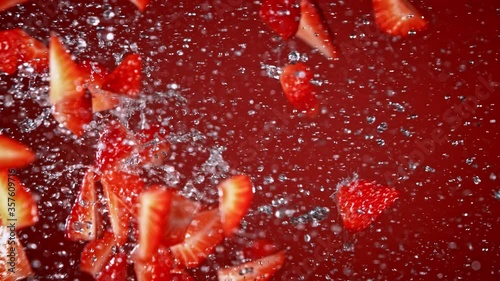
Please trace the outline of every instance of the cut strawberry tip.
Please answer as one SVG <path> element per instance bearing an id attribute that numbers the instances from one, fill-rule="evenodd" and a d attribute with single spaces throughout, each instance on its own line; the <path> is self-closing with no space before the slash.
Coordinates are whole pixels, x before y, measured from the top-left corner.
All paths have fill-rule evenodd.
<path id="1" fill-rule="evenodd" d="M 4 135 L 0 135 L 0 169 L 15 168 L 21 168 L 26 166 L 33 162 L 36 158 L 34 153 L 26 146 Z"/>

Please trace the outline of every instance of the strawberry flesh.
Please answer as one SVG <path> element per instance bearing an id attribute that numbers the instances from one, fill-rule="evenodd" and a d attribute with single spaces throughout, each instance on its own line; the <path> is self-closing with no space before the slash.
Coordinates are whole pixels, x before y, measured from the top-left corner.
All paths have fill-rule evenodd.
<path id="1" fill-rule="evenodd" d="M 250 207 L 253 196 L 252 183 L 249 176 L 245 175 L 237 175 L 225 180 L 219 184 L 219 208 L 221 215 L 221 219 L 224 231 L 227 236 L 231 236 L 238 227 L 242 219 Z"/>
<path id="2" fill-rule="evenodd" d="M 106 91 L 112 92 L 116 94 L 121 94 L 126 95 L 131 97 L 135 97 L 139 94 L 140 90 L 141 80 L 141 57 L 136 54 L 129 54 L 111 74 L 107 76 L 103 82 L 102 89 Z"/>
<path id="3" fill-rule="evenodd" d="M 0 170 L 0 194 L 2 199 L 0 203 L 0 219 L 4 225 L 10 225 L 13 219 L 16 230 L 34 225 L 39 220 L 38 209 L 36 202 L 32 195 L 25 187 L 19 179 L 15 176 L 10 174 L 8 170 Z"/>
<path id="4" fill-rule="evenodd" d="M 171 255 L 169 252 L 168 248 L 161 246 L 147 259 L 142 259 L 138 257 L 137 248 L 132 255 L 134 260 L 134 267 L 136 275 L 138 281 L 155 281 L 172 280 L 171 275 L 171 271 L 173 263 Z"/>
<path id="5" fill-rule="evenodd" d="M 49 53 L 48 49 L 44 44 L 30 36 L 20 29 L 13 29 L 11 30 L 0 31 L 0 61 L 3 61 L 0 65 L 0 70 L 10 75 L 14 74 L 21 63 L 28 63 L 38 72 L 42 72 L 48 69 L 48 63 Z M 0 10 L 2 5 L 0 4 Z"/>
<path id="6" fill-rule="evenodd" d="M 375 20 L 380 29 L 384 32 L 391 35 L 404 37 L 412 34 L 415 32 L 424 30 L 427 26 L 427 22 L 416 8 L 406 0 L 373 0 L 373 7 L 375 16 Z"/>
<path id="7" fill-rule="evenodd" d="M 266 0 L 262 5 L 259 14 L 265 23 L 274 31 L 278 34 L 285 40 L 287 40 L 293 36 L 294 36 L 297 31 L 299 25 L 300 17 L 300 8 L 298 2 L 295 0 Z"/>
<path id="8" fill-rule="evenodd" d="M 127 278 L 127 258 L 125 253 L 118 253 L 112 256 L 109 262 L 98 275 L 95 281 L 125 281 Z"/>
<path id="9" fill-rule="evenodd" d="M 35 154 L 26 146 L 14 140 L 0 134 L 0 169 L 15 168 L 21 168 L 26 166 L 35 160 Z"/>
<path id="10" fill-rule="evenodd" d="M 298 63 L 294 64 L 290 64 L 285 66 L 280 76 L 280 82 L 286 97 L 293 107 L 301 111 L 305 111 L 308 116 L 315 117 L 318 113 L 318 102 L 314 88 L 311 82 L 313 75 L 309 67 L 302 63 Z"/>
<path id="11" fill-rule="evenodd" d="M 86 272 L 95 277 L 99 276 L 98 275 L 108 263 L 111 258 L 117 250 L 115 238 L 112 232 L 106 231 L 103 237 L 99 239 L 90 242 L 86 244 L 82 252 L 81 256 L 80 269 L 85 272 Z"/>

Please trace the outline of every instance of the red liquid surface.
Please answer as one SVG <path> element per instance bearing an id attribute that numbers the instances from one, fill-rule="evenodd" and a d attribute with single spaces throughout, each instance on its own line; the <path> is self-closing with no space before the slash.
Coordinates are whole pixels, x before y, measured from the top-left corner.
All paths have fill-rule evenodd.
<path id="1" fill-rule="evenodd" d="M 380 32 L 374 23 L 371 1 L 323 1 L 319 3 L 335 39 L 340 55 L 337 61 L 328 61 L 299 40 L 281 41 L 258 19 L 258 5 L 250 1 L 153 1 L 142 15 L 127 0 L 102 2 L 66 1 L 58 5 L 53 1 L 33 1 L 0 13 L 0 30 L 19 27 L 46 44 L 51 31 L 57 33 L 78 60 L 94 60 L 112 69 L 125 53 L 139 52 L 144 60 L 143 95 L 152 97 L 144 113 L 148 120 L 171 118 L 168 127 L 173 134 L 181 135 L 197 130 L 206 136 L 205 140 L 180 142 L 172 149 L 177 156 L 170 163 L 180 175 L 173 187 L 181 189 L 198 174 L 206 178 L 193 186 L 204 193 L 204 202 L 216 206 L 216 176 L 200 172 L 200 166 L 208 159 L 210 147 L 221 146 L 227 149 L 221 154 L 231 170 L 251 175 L 256 188 L 255 199 L 245 221 L 245 230 L 233 240 L 225 241 L 212 258 L 190 273 L 198 280 L 214 280 L 217 267 L 232 264 L 240 250 L 257 237 L 268 239 L 287 251 L 289 258 L 272 280 L 409 280 L 496 280 L 500 274 L 499 198 L 494 193 L 499 192 L 498 111 L 499 7 L 497 1 L 412 1 L 430 22 L 427 30 L 405 39 L 395 39 Z M 39 117 L 47 109 L 48 81 L 26 77 L 1 75 L 0 80 L 1 109 L 0 122 L 1 131 L 30 146 L 37 154 L 37 161 L 27 168 L 17 171 L 23 182 L 37 195 L 41 219 L 34 227 L 20 231 L 20 236 L 34 268 L 34 280 L 93 280 L 78 270 L 80 252 L 84 245 L 64 239 L 64 224 L 86 167 L 92 164 L 97 132 L 91 128 L 81 140 L 64 134 L 51 115 Z M 338 182 L 355 174 L 362 178 L 393 186 L 400 192 L 401 198 L 368 229 L 356 234 L 345 232 L 332 195 Z M 261 64 L 284 66 L 293 50 L 307 55 L 309 64 L 322 84 L 317 86 L 322 112 L 315 120 L 295 115 L 281 91 L 279 81 L 267 76 Z M 330 208 L 329 216 L 317 224 L 291 225 L 283 211 L 293 209 L 295 217 L 318 206 Z M 185 101 L 159 95 L 170 84 L 176 84 Z M 24 131 L 28 119 L 44 120 L 38 127 Z M 478 97 L 479 106 L 463 106 L 462 99 Z M 413 170 L 408 170 L 407 156 L 421 163 Z M 260 206 L 271 206 L 272 216 L 259 211 Z M 90 16 L 99 17 L 98 26 L 87 23 Z M 135 112 L 130 123 L 137 125 L 141 114 Z M 115 16 L 105 20 L 103 13 L 111 9 Z M 384 122 L 388 129 L 380 133 L 376 128 Z M 109 32 L 115 36 L 112 40 L 104 39 Z M 271 205 L 283 198 L 279 206 Z M 412 133 L 406 137 L 402 129 Z"/>

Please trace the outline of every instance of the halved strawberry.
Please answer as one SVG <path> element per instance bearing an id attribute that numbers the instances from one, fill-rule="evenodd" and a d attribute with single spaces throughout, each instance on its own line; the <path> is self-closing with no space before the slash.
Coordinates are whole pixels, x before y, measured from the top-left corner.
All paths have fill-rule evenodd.
<path id="1" fill-rule="evenodd" d="M 131 215 L 130 211 L 127 207 L 122 201 L 117 194 L 110 190 L 110 188 L 105 177 L 101 178 L 103 189 L 104 196 L 105 198 L 112 230 L 114 234 L 114 239 L 116 240 L 116 244 L 120 246 L 124 245 L 127 241 L 130 227 Z"/>
<path id="2" fill-rule="evenodd" d="M 175 245 L 170 248 L 176 264 L 180 267 L 195 267 L 203 261 L 212 253 L 215 248 L 224 238 L 221 221 L 217 209 L 202 212 L 196 215 L 186 234 L 185 239 L 182 243 Z"/>
<path id="3" fill-rule="evenodd" d="M 147 259 L 140 259 L 138 256 L 138 248 L 134 249 L 132 256 L 134 260 L 134 267 L 136 275 L 138 281 L 155 281 L 172 280 L 171 275 L 171 271 L 173 263 L 171 255 L 167 247 L 160 246 L 160 247 L 156 249 L 152 256 Z"/>
<path id="4" fill-rule="evenodd" d="M 94 240 L 99 234 L 101 219 L 97 204 L 97 196 L 95 186 L 95 174 L 90 168 L 85 174 L 80 188 L 78 196 L 71 210 L 71 212 L 66 221 L 66 237 L 71 240 L 84 240 L 82 241 Z"/>
<path id="5" fill-rule="evenodd" d="M 9 171 L 5 170 L 0 170 L 0 194 L 2 199 L 0 203 L 0 218 L 3 224 L 8 226 L 12 223 L 14 224 L 16 229 L 20 229 L 34 225 L 39 220 L 38 209 L 36 202 L 31 193 L 27 190 L 23 184 L 16 176 L 9 174 Z"/>
<path id="6" fill-rule="evenodd" d="M 137 259 L 146 260 L 150 259 L 157 250 L 161 242 L 164 228 L 168 222 L 168 215 L 170 210 L 172 198 L 172 193 L 169 191 L 159 186 L 155 186 L 144 192 L 140 195 L 139 204 L 138 222 L 139 234 L 139 246 L 137 250 Z"/>
<path id="7" fill-rule="evenodd" d="M 231 236 L 236 228 L 238 227 L 242 219 L 250 207 L 253 197 L 252 183 L 250 177 L 246 175 L 237 175 L 225 180 L 218 185 L 219 195 L 219 207 L 223 229 L 226 235 L 227 236 Z"/>
<path id="8" fill-rule="evenodd" d="M 2 63 L 0 66 L 0 70 L 10 75 L 16 72 L 18 66 L 23 62 L 28 63 L 38 72 L 42 72 L 48 68 L 48 49 L 44 44 L 27 34 L 21 29 L 14 29 L 10 30 L 0 31 L 0 60 Z"/>
<path id="9" fill-rule="evenodd" d="M 342 218 L 345 229 L 352 231 L 359 231 L 365 229 L 374 221 L 388 208 L 399 198 L 399 192 L 393 188 L 377 184 L 378 183 L 355 179 L 339 184 L 336 195 L 337 205 Z"/>
<path id="10" fill-rule="evenodd" d="M 329 32 L 328 28 L 323 19 L 317 6 L 310 0 L 301 0 L 300 6 L 301 10 L 301 16 L 299 25 L 296 36 L 310 46 L 319 50 L 326 58 L 331 59 L 337 57 L 336 49 L 333 43 L 332 37 Z"/>
<path id="11" fill-rule="evenodd" d="M 103 172 L 107 170 L 114 170 L 116 166 L 121 165 L 124 160 L 130 157 L 136 146 L 136 142 L 129 132 L 119 121 L 113 119 L 105 123 L 99 134 L 100 136 L 95 157 L 95 166 L 98 171 Z"/>
<path id="12" fill-rule="evenodd" d="M 22 3 L 29 1 L 30 0 L 1 0 L 0 3 L 0 12 L 1 12 Z"/>
<path id="13" fill-rule="evenodd" d="M 281 251 L 277 253 L 251 262 L 250 262 L 236 266 L 218 270 L 218 280 L 229 280 L 233 281 L 248 280 L 270 280 L 275 273 L 281 268 L 285 261 L 285 251 Z"/>
<path id="14" fill-rule="evenodd" d="M 95 277 L 99 274 L 111 258 L 117 251 L 117 246 L 114 235 L 111 231 L 105 231 L 103 237 L 99 239 L 91 241 L 85 245 L 81 255 L 80 269 L 83 271 L 88 273 Z"/>
<path id="15" fill-rule="evenodd" d="M 274 31 L 278 34 L 285 40 L 286 40 L 294 36 L 298 29 L 300 18 L 300 7 L 297 0 L 266 0 L 262 5 L 259 14 L 265 23 Z"/>
<path id="16" fill-rule="evenodd" d="M 309 67 L 302 63 L 288 64 L 281 70 L 283 70 L 280 76 L 280 82 L 284 93 L 288 100 L 292 105 L 295 108 L 301 111 L 305 111 L 308 116 L 315 117 L 318 113 L 318 108 L 319 106 L 314 87 L 311 82 L 313 75 Z"/>
<path id="17" fill-rule="evenodd" d="M 95 281 L 125 281 L 127 278 L 127 257 L 125 253 L 118 253 L 114 254 L 109 262 L 98 275 Z"/>
<path id="18" fill-rule="evenodd" d="M 148 4 L 149 4 L 150 0 L 130 0 L 130 2 L 134 4 L 138 9 L 140 12 L 144 12 L 145 9 Z"/>
<path id="19" fill-rule="evenodd" d="M 376 23 L 382 31 L 391 35 L 400 36 L 407 36 L 414 32 L 421 31 L 427 27 L 427 22 L 416 8 L 406 0 L 373 0 L 373 5 Z"/>
<path id="20" fill-rule="evenodd" d="M 11 281 L 22 280 L 32 274 L 32 270 L 30 264 L 23 247 L 18 237 L 9 226 L 10 224 L 5 225 L 7 226 L 0 226 L 0 280 L 5 281 Z"/>
<path id="21" fill-rule="evenodd" d="M 167 157 L 168 153 L 170 149 L 170 143 L 166 139 L 166 132 L 160 125 L 156 123 L 157 124 L 149 124 L 149 127 L 141 130 L 136 136 L 139 144 L 139 154 L 140 160 L 143 165 L 159 165 L 163 164 Z"/>
<path id="22" fill-rule="evenodd" d="M 124 58 L 124 59 L 112 73 L 107 76 L 103 82 L 102 89 L 108 91 L 118 94 L 128 95 L 126 96 L 134 97 L 138 95 L 140 91 L 141 81 L 141 68 L 142 64 L 140 55 L 136 54 L 130 54 Z"/>
<path id="23" fill-rule="evenodd" d="M 186 198 L 176 193 L 172 192 L 172 201 L 170 211 L 168 217 L 168 222 L 164 230 L 163 239 L 163 244 L 167 246 L 174 245 L 182 242 L 189 227 L 196 213 L 200 207 L 200 203 Z"/>
<path id="24" fill-rule="evenodd" d="M 0 135 L 0 169 L 13 168 L 21 168 L 26 166 L 35 160 L 35 154 L 26 146 L 18 142 L 3 135 Z"/>
<path id="25" fill-rule="evenodd" d="M 84 83 L 86 79 L 86 73 L 71 59 L 71 55 L 67 52 L 64 46 L 60 41 L 57 36 L 52 35 L 50 41 L 50 101 L 54 106 L 53 111 L 53 115 L 55 119 L 66 127 L 76 135 L 79 136 L 83 135 L 84 130 L 84 126 L 90 122 L 92 118 L 92 107 L 90 95 L 85 92 Z"/>

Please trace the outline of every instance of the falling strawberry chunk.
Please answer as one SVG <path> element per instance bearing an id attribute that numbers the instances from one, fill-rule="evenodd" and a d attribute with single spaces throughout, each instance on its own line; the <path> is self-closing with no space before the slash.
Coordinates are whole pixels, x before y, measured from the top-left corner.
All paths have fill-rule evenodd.
<path id="1" fill-rule="evenodd" d="M 131 54 L 126 56 L 120 64 L 111 74 L 107 76 L 103 82 L 102 89 L 113 93 L 118 94 L 126 95 L 131 97 L 135 97 L 139 94 L 140 90 L 141 82 L 141 66 L 142 68 L 141 57 L 137 54 Z"/>
<path id="2" fill-rule="evenodd" d="M 92 241 L 86 244 L 82 252 L 81 256 L 80 269 L 85 272 L 86 272 L 95 277 L 99 276 L 98 275 L 108 263 L 117 250 L 115 238 L 112 232 L 106 231 L 102 238 Z"/>
<path id="3" fill-rule="evenodd" d="M 121 165 L 123 161 L 130 157 L 136 145 L 135 140 L 128 131 L 119 121 L 112 119 L 105 123 L 99 134 L 99 139 L 95 159 L 95 168 L 102 173 L 108 170 L 112 171 Z"/>
<path id="4" fill-rule="evenodd" d="M 295 108 L 301 111 L 305 111 L 308 116 L 315 117 L 318 113 L 318 102 L 314 88 L 311 82 L 313 75 L 309 67 L 302 63 L 298 63 L 294 64 L 291 64 L 284 67 L 280 76 L 280 82 L 284 93 L 288 100 L 292 105 Z"/>
<path id="5" fill-rule="evenodd" d="M 32 270 L 30 264 L 23 247 L 18 238 L 7 223 L 5 227 L 0 225 L 0 280 L 5 281 L 11 281 L 22 280 L 28 277 L 32 274 Z"/>
<path id="6" fill-rule="evenodd" d="M 138 257 L 138 249 L 134 250 L 132 255 L 134 260 L 134 267 L 136 275 L 138 281 L 155 281 L 172 280 L 172 276 L 171 272 L 173 263 L 171 255 L 168 249 L 162 246 L 155 250 L 155 252 L 147 259 L 142 259 Z"/>
<path id="7" fill-rule="evenodd" d="M 297 1 L 293 0 L 266 0 L 262 5 L 259 14 L 265 23 L 274 31 L 278 34 L 285 40 L 286 40 L 294 36 L 297 31 L 299 25 L 300 17 L 300 7 Z"/>
<path id="8" fill-rule="evenodd" d="M 249 176 L 245 175 L 237 175 L 239 176 L 234 176 L 220 183 L 218 187 L 219 191 L 219 207 L 223 229 L 226 235 L 227 236 L 231 236 L 238 227 L 242 219 L 250 207 L 253 196 L 252 183 Z"/>
<path id="9" fill-rule="evenodd" d="M 118 105 L 119 101 L 118 95 L 111 92 L 102 90 L 102 85 L 105 79 L 108 74 L 104 66 L 100 65 L 99 63 L 88 61 L 84 61 L 79 65 L 85 73 L 87 78 L 85 83 L 86 87 L 92 95 L 92 112 L 98 112 L 108 110 L 113 108 Z"/>
<path id="10" fill-rule="evenodd" d="M 130 211 L 117 194 L 112 191 L 107 183 L 106 178 L 102 178 L 103 191 L 107 207 L 112 230 L 114 234 L 114 239 L 116 240 L 116 244 L 120 246 L 124 245 L 127 241 L 130 229 L 131 213 Z"/>
<path id="11" fill-rule="evenodd" d="M 373 6 L 376 23 L 382 31 L 388 34 L 396 36 L 407 36 L 415 32 L 424 30 L 427 26 L 427 22 L 416 8 L 406 0 L 373 0 Z"/>
<path id="12" fill-rule="evenodd" d="M 0 203 L 0 218 L 3 224 L 9 226 L 13 219 L 15 221 L 14 225 L 16 229 L 20 229 L 34 225 L 39 220 L 38 209 L 36 202 L 32 195 L 25 187 L 19 179 L 15 176 L 10 174 L 8 170 L 0 170 L 0 194 L 2 199 Z"/>
<path id="13" fill-rule="evenodd" d="M 3 61 L 0 65 L 0 70 L 10 75 L 15 73 L 19 65 L 23 63 L 28 63 L 38 72 L 42 72 L 48 69 L 48 62 L 49 54 L 48 49 L 44 44 L 30 36 L 20 29 L 14 29 L 10 30 L 0 31 L 0 61 Z"/>
<path id="14" fill-rule="evenodd" d="M 87 241 L 96 239 L 100 229 L 100 213 L 98 212 L 97 197 L 95 187 L 95 174 L 90 168 L 84 176 L 79 192 L 78 196 L 71 210 L 71 212 L 66 221 L 66 237 L 71 240 L 76 240 Z"/>
<path id="15" fill-rule="evenodd" d="M 399 192 L 393 188 L 377 184 L 377 183 L 364 180 L 355 179 L 350 181 L 340 184 L 337 190 L 336 197 L 338 208 L 342 218 L 345 229 L 352 231 L 359 231 L 366 228 L 397 200 L 399 196 Z"/>
<path id="16" fill-rule="evenodd" d="M 125 253 L 118 253 L 114 254 L 109 262 L 98 275 L 95 281 L 125 281 L 127 278 L 127 258 Z"/>
<path id="17" fill-rule="evenodd" d="M 1 0 L 0 3 L 0 12 L 1 12 L 22 3 L 29 1 L 30 0 Z"/>
<path id="18" fill-rule="evenodd" d="M 318 49 L 326 58 L 331 59 L 337 57 L 336 49 L 333 43 L 333 41 L 328 29 L 316 4 L 311 1 L 313 0 L 301 0 L 300 3 L 301 16 L 299 25 L 296 36 L 313 48 Z"/>
<path id="19" fill-rule="evenodd" d="M 144 12 L 144 11 L 149 3 L 151 1 L 149 0 L 130 0 L 130 2 L 134 4 L 138 9 L 140 12 Z"/>
<path id="20" fill-rule="evenodd" d="M 212 253 L 215 248 L 224 238 L 221 221 L 217 209 L 206 211 L 197 214 L 188 230 L 186 234 L 185 239 L 182 243 L 175 245 L 170 248 L 176 264 L 180 267 L 186 267 L 190 268 L 195 267 L 203 261 Z"/>
<path id="21" fill-rule="evenodd" d="M 195 215 L 201 206 L 198 202 L 188 199 L 172 191 L 172 199 L 170 211 L 168 216 L 166 228 L 164 229 L 163 240 L 163 244 L 167 246 L 174 245 L 182 242 L 189 227 Z"/>
<path id="22" fill-rule="evenodd" d="M 223 279 L 224 281 L 257 280 L 262 281 L 267 280 L 271 280 L 272 276 L 281 268 L 285 261 L 285 251 L 281 251 L 277 253 L 251 262 L 240 265 L 228 268 L 218 270 L 218 280 L 222 281 Z"/>
<path id="23" fill-rule="evenodd" d="M 87 94 L 84 88 L 84 83 L 86 79 L 86 73 L 71 59 L 71 55 L 67 52 L 64 46 L 60 41 L 57 36 L 52 35 L 50 41 L 50 101 L 54 106 L 53 111 L 53 115 L 55 119 L 66 127 L 78 137 L 83 135 L 84 127 L 92 120 L 92 111 L 91 96 Z"/>
<path id="24" fill-rule="evenodd" d="M 170 211 L 172 196 L 171 192 L 159 186 L 155 186 L 144 192 L 140 195 L 139 204 L 140 204 L 138 217 L 139 233 L 139 246 L 137 252 L 138 259 L 145 260 L 152 258 L 153 254 L 157 251 L 162 239 L 163 233 L 162 233 L 167 223 L 168 215 Z"/>
<path id="25" fill-rule="evenodd" d="M 144 165 L 151 165 L 155 166 L 159 165 L 164 164 L 170 150 L 170 143 L 166 139 L 166 131 L 158 124 L 149 124 L 149 127 L 141 130 L 137 135 L 136 133 L 136 138 L 138 141 L 139 154 L 140 162 Z"/>
<path id="26" fill-rule="evenodd" d="M 26 166 L 35 160 L 35 154 L 26 146 L 18 142 L 3 135 L 0 135 L 0 169 L 13 168 L 21 168 Z"/>

